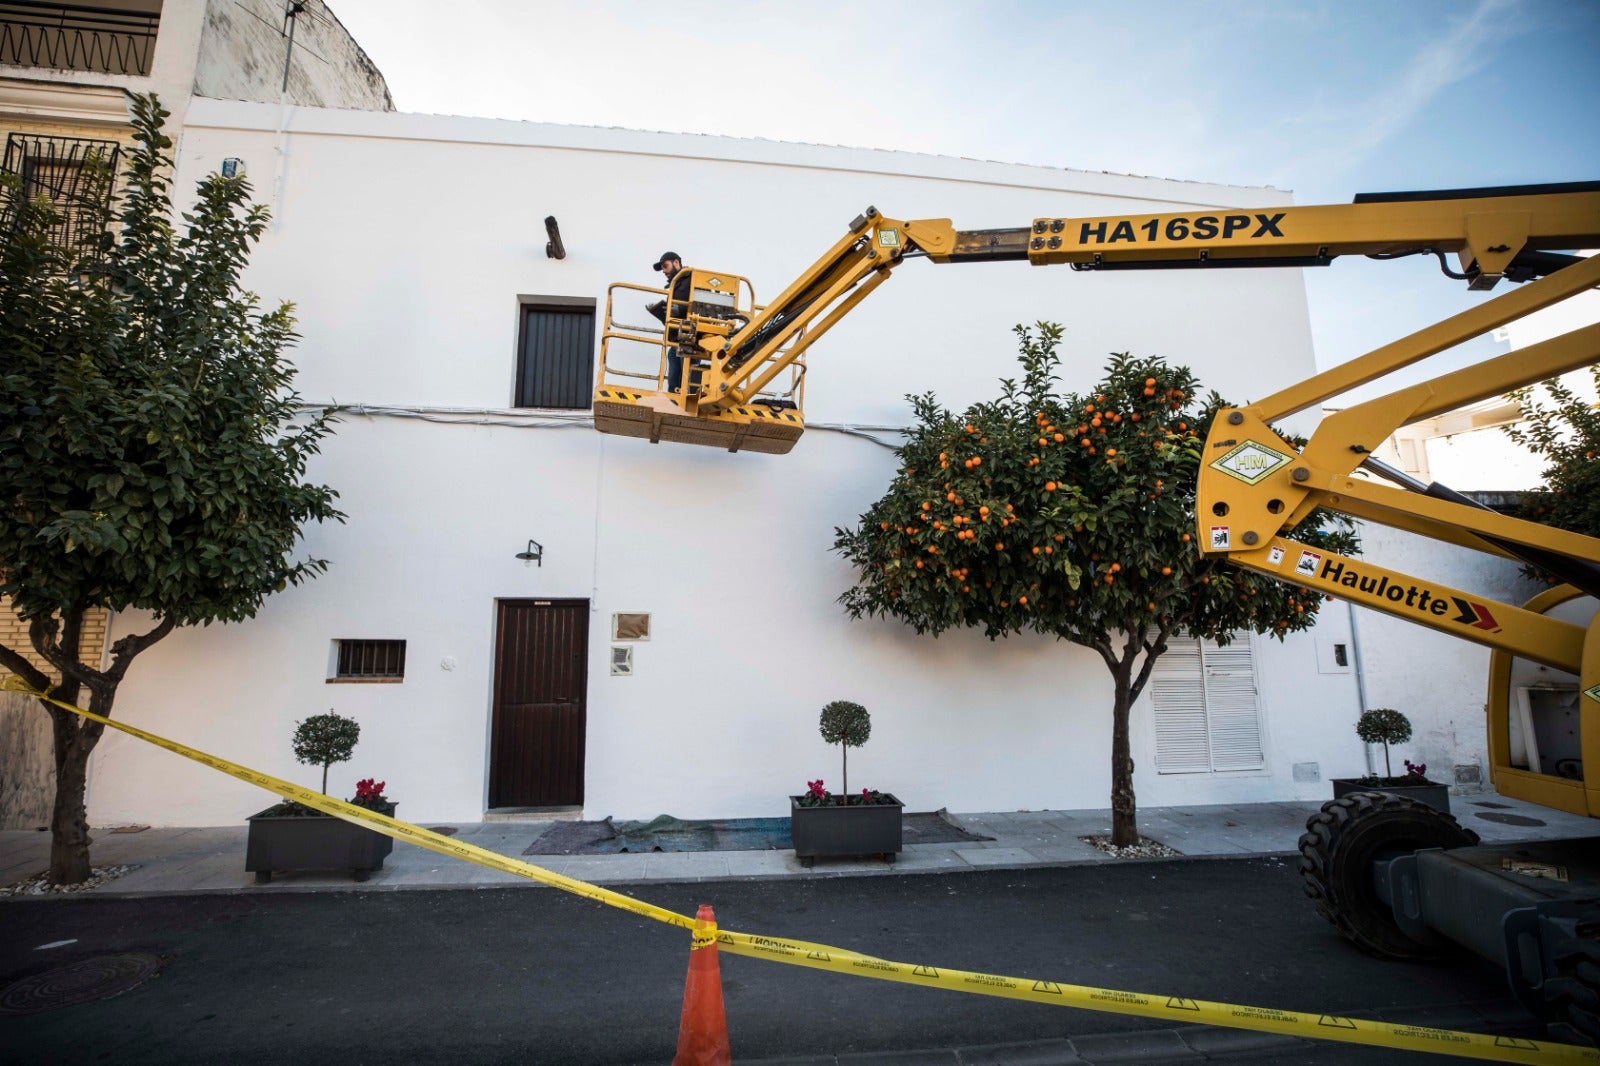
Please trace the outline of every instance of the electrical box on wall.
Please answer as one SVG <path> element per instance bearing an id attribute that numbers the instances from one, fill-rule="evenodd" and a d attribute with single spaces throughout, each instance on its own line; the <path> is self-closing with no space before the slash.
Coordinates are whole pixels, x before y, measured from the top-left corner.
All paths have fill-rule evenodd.
<path id="1" fill-rule="evenodd" d="M 1350 673 L 1353 667 L 1353 646 L 1348 637 L 1317 636 L 1316 641 L 1318 672 L 1324 674 L 1333 674 Z"/>

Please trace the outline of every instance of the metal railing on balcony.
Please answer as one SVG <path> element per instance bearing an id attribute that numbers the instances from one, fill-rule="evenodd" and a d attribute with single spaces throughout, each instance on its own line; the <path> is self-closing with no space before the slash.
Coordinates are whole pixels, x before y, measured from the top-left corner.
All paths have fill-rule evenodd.
<path id="1" fill-rule="evenodd" d="M 0 0 L 0 64 L 113 74 L 149 75 L 160 18 L 159 10 L 146 12 L 76 5 L 44 3 L 33 0 Z"/>

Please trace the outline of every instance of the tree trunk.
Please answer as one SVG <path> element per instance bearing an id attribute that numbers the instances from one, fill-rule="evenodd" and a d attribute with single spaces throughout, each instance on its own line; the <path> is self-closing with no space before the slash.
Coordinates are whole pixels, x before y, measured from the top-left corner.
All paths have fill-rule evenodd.
<path id="1" fill-rule="evenodd" d="M 841 745 L 843 754 L 841 787 L 842 791 L 842 804 L 849 805 L 848 775 L 847 777 L 848 757 L 848 745 Z"/>
<path id="2" fill-rule="evenodd" d="M 30 639 L 36 651 L 58 671 L 62 681 L 50 689 L 50 679 L 9 649 L 0 659 L 37 689 L 48 690 L 53 699 L 77 706 L 84 687 L 90 691 L 88 710 L 110 719 L 118 686 L 131 662 L 141 652 L 170 633 L 177 623 L 170 617 L 164 618 L 149 632 L 122 638 L 112 648 L 113 662 L 106 672 L 88 667 L 80 661 L 80 638 L 85 611 L 82 607 L 64 611 L 59 619 L 37 618 L 30 621 Z M 88 760 L 104 731 L 104 725 L 42 702 L 52 719 L 56 776 L 56 793 L 52 809 L 49 881 L 63 885 L 83 883 L 91 873 L 88 826 L 85 800 Z"/>
<path id="3" fill-rule="evenodd" d="M 71 713 L 41 702 L 52 718 L 56 783 L 51 822 L 52 835 L 49 882 L 64 885 L 84 882 L 90 875 L 89 843 L 85 798 L 88 757 L 99 735 L 85 740 L 83 726 L 88 722 Z M 83 609 L 65 612 L 60 625 L 30 626 L 36 650 L 56 665 L 62 681 L 52 690 L 52 696 L 64 703 L 78 704 L 82 688 L 81 679 L 59 665 L 62 661 L 79 662 Z"/>
<path id="4" fill-rule="evenodd" d="M 1114 699 L 1111 776 L 1112 844 L 1121 847 L 1138 844 L 1135 792 L 1133 786 L 1134 767 L 1130 749 L 1130 713 L 1132 701 L 1130 681 L 1131 658 L 1112 671 L 1114 682 Z"/>
<path id="5" fill-rule="evenodd" d="M 80 735 L 76 716 L 52 707 L 51 714 L 57 719 L 56 788 L 51 824 L 52 835 L 49 874 L 50 882 L 61 885 L 79 884 L 90 876 L 89 836 L 85 802 L 87 763 L 95 742 L 79 743 Z M 63 732 L 74 734 L 62 745 Z M 62 723 L 61 718 L 74 720 Z"/>

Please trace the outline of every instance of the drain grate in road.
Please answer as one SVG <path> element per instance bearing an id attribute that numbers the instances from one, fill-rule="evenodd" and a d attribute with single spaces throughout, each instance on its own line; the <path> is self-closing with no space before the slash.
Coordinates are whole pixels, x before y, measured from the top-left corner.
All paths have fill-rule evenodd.
<path id="1" fill-rule="evenodd" d="M 1472 801 L 1474 806 L 1496 809 L 1510 809 L 1510 805 L 1491 801 Z"/>
<path id="2" fill-rule="evenodd" d="M 432 832 L 447 836 L 454 836 L 458 830 L 457 826 L 442 826 L 426 827 Z"/>
<path id="3" fill-rule="evenodd" d="M 1544 821 L 1534 818 L 1516 814 L 1508 814 L 1496 812 L 1475 812 L 1475 817 L 1500 824 L 1528 827 L 1542 827 L 1548 824 Z"/>
<path id="4" fill-rule="evenodd" d="M 162 960 L 156 955 L 132 953 L 96 957 L 57 967 L 14 981 L 0 989 L 0 1016 L 34 1014 L 120 995 L 154 977 L 160 972 Z"/>

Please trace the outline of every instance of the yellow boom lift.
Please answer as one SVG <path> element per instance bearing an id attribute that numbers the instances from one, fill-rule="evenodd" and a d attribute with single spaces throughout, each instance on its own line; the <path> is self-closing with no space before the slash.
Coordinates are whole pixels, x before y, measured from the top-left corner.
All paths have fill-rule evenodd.
<path id="1" fill-rule="evenodd" d="M 1352 204 L 1035 220 L 1025 228 L 963 231 L 946 219 L 895 221 L 868 207 L 829 250 L 769 303 L 756 306 L 745 278 L 695 268 L 687 300 L 629 285 L 671 302 L 664 330 L 618 325 L 609 297 L 594 410 L 598 430 L 648 439 L 772 453 L 786 453 L 803 432 L 804 353 L 908 258 L 947 263 L 1019 260 L 1080 270 L 1322 266 L 1341 256 L 1437 255 L 1442 271 L 1478 291 L 1524 282 L 1462 313 L 1246 406 L 1219 412 L 1206 444 L 1196 495 L 1199 549 L 1247 569 L 1398 616 L 1492 648 L 1487 718 L 1491 778 L 1500 793 L 1570 813 L 1600 818 L 1600 540 L 1505 516 L 1437 484 L 1423 484 L 1371 455 L 1398 428 L 1600 361 L 1600 323 L 1346 408 L 1323 419 L 1303 449 L 1274 432 L 1272 423 L 1584 291 L 1600 287 L 1600 254 L 1585 258 L 1561 252 L 1600 247 L 1600 181 L 1546 186 L 1360 195 Z M 1600 837 L 1486 848 L 1449 816 L 1390 793 L 1365 793 L 1326 803 L 1301 840 L 1301 874 L 1317 909 L 1359 947 L 1389 957 L 1423 957 L 1455 942 L 1503 965 L 1520 1000 L 1573 1035 L 1600 1044 Z M 1317 506 L 1544 568 L 1564 583 L 1521 606 L 1298 544 L 1292 531 Z M 669 348 L 685 360 L 680 388 L 668 390 L 664 368 Z M 1550 715 L 1570 715 L 1577 729 L 1549 729 Z"/>

